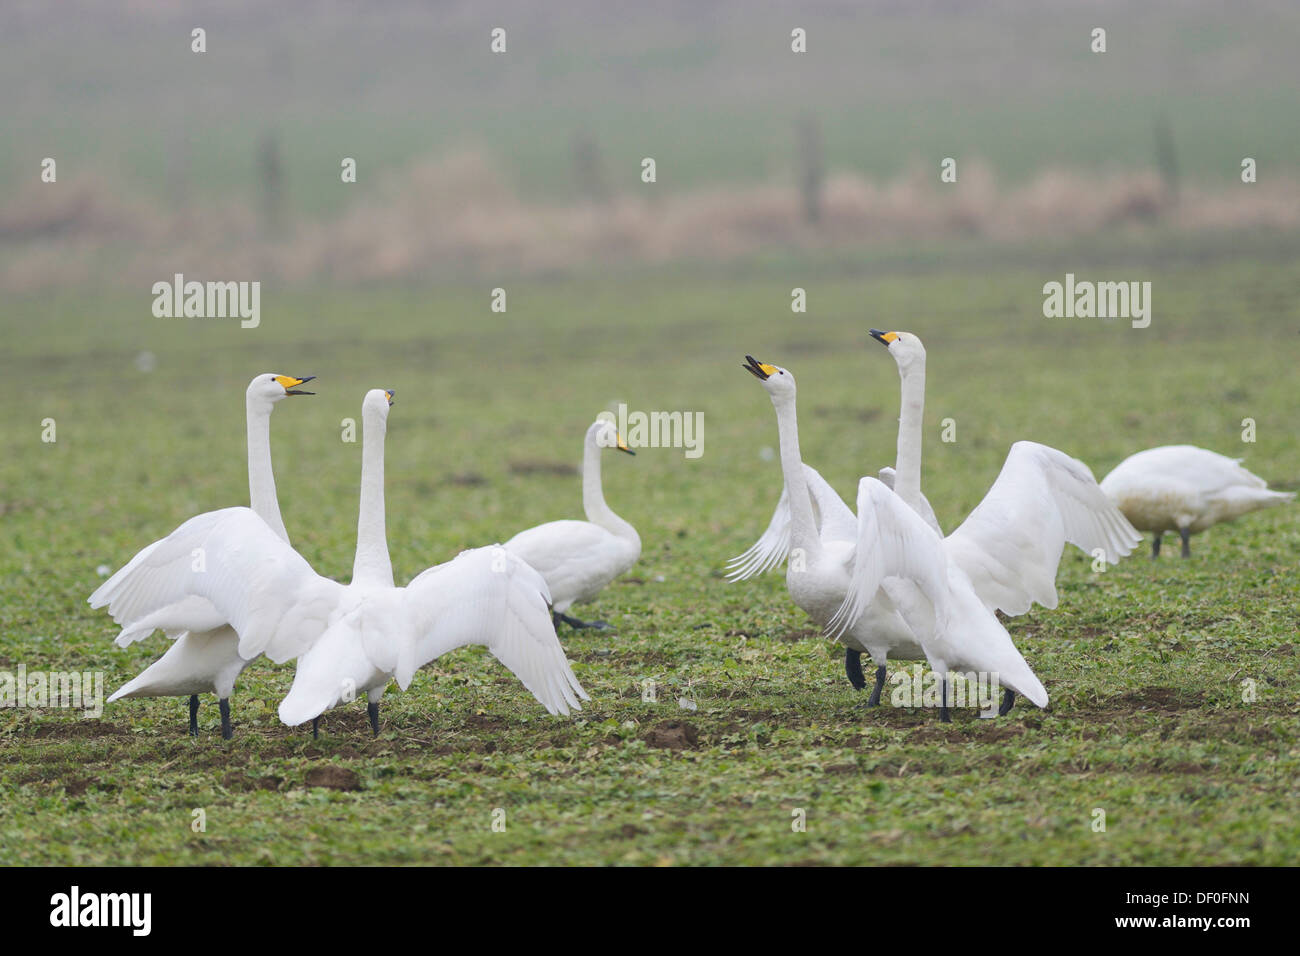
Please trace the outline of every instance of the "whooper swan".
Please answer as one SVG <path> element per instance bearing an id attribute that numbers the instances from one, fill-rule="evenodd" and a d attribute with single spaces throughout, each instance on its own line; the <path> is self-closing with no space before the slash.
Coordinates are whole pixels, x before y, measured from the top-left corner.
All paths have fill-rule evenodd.
<path id="1" fill-rule="evenodd" d="M 365 693 L 372 730 L 378 731 L 379 700 L 390 678 L 405 690 L 417 669 L 448 650 L 471 643 L 483 644 L 517 676 L 550 713 L 567 713 L 587 696 L 570 670 L 546 611 L 548 597 L 541 577 L 499 547 L 475 549 L 420 575 L 405 588 L 394 588 L 384 526 L 383 475 L 384 434 L 392 392 L 373 389 L 363 403 L 363 461 L 357 549 L 352 582 L 346 586 L 319 576 L 250 509 L 233 508 L 198 516 L 152 546 L 110 581 L 109 612 L 137 618 L 175 607 L 187 597 L 202 597 L 226 616 L 239 635 L 240 654 L 248 659 L 263 653 L 276 662 L 299 658 L 294 683 L 278 712 L 289 725 L 317 720 L 326 709 Z M 195 573 L 190 555 L 198 548 L 206 555 L 206 570 Z"/>
<path id="2" fill-rule="evenodd" d="M 614 448 L 628 454 L 635 454 L 624 442 L 611 422 L 599 418 L 588 428 L 584 440 L 583 463 L 583 505 L 587 520 L 559 520 L 540 525 L 518 533 L 503 546 L 538 571 L 546 581 L 552 598 L 554 618 L 575 628 L 608 627 L 605 621 L 584 622 L 565 613 L 573 603 L 590 601 L 615 579 L 629 570 L 640 558 L 641 544 L 637 531 L 606 504 L 602 490 L 600 457 L 602 448 Z"/>
<path id="3" fill-rule="evenodd" d="M 1058 601 L 1054 580 L 1066 541 L 1113 564 L 1130 551 L 1141 538 L 1101 492 L 1087 466 L 1057 450 L 1036 442 L 1015 442 L 993 487 L 960 528 L 942 541 L 946 554 L 963 572 L 987 609 L 1013 615 L 1024 614 L 1034 602 L 1053 609 Z M 886 656 L 902 657 L 900 653 L 882 653 L 869 646 L 858 647 L 841 637 L 850 650 L 870 652 L 878 668 L 871 703 L 877 703 L 884 680 Z M 919 454 L 909 457 L 900 453 L 896 486 L 908 487 L 913 478 L 903 470 L 911 459 L 919 465 Z M 857 624 L 879 622 L 872 610 L 879 600 L 868 602 Z M 900 435 L 899 445 L 919 439 L 919 423 L 915 436 Z M 852 660 L 846 658 L 846 667 L 853 678 Z M 827 618 L 810 611 L 814 619 L 824 622 Z M 786 469 L 787 488 L 791 488 L 790 469 Z M 854 550 L 860 536 L 854 531 Z"/>
<path id="4" fill-rule="evenodd" d="M 232 735 L 229 700 L 235 681 L 249 662 L 238 654 L 238 635 L 224 622 L 213 629 L 181 631 L 165 655 L 109 697 L 108 702 L 126 698 L 189 695 L 189 734 L 198 735 L 199 694 L 213 693 L 218 697 L 222 737 L 229 740 Z M 271 460 L 270 418 L 276 404 L 285 397 L 315 394 L 298 388 L 316 376 L 297 377 L 268 373 L 256 376 L 246 390 L 246 424 L 249 491 L 252 508 L 283 541 L 289 542 L 280 512 Z M 124 647 L 152 632 L 126 628 L 117 640 Z M 221 619 L 214 609 L 213 621 Z M 134 622 L 117 621 L 124 626 Z"/>
<path id="5" fill-rule="evenodd" d="M 945 545 L 969 578 L 985 606 L 1012 616 L 1025 614 L 1035 602 L 1051 610 L 1059 603 L 1054 582 L 1066 541 L 1114 565 L 1142 540 L 1135 529 L 1104 495 L 1087 465 L 1052 447 L 1029 441 L 1014 442 L 994 485 L 961 526 L 945 539 Z M 902 411 L 897 442 L 897 472 L 895 490 L 902 500 L 924 515 L 919 499 L 926 354 L 920 338 L 908 332 L 883 332 L 872 328 L 870 335 L 886 346 L 900 373 Z"/>
<path id="6" fill-rule="evenodd" d="M 940 680 L 940 721 L 949 722 L 949 673 L 961 672 L 981 683 L 987 682 L 1004 690 L 999 715 L 1007 714 L 1017 691 L 1039 707 L 1047 706 L 1048 694 L 993 611 L 983 603 L 967 575 L 942 545 L 944 540 L 898 495 L 874 477 L 861 478 L 858 493 L 858 535 L 851 580 L 845 600 L 826 626 L 826 633 L 833 637 L 854 624 L 883 593 L 888 596 L 924 649 L 925 657 Z"/>
<path id="7" fill-rule="evenodd" d="M 1190 558 L 1190 535 L 1253 511 L 1281 504 L 1295 498 L 1294 492 L 1268 491 L 1265 481 L 1242 467 L 1239 461 L 1196 446 L 1179 445 L 1157 447 L 1137 453 L 1124 460 L 1103 479 L 1100 487 L 1139 530 L 1153 532 L 1152 558 L 1158 558 L 1164 531 L 1178 531 L 1182 542 L 1181 557 Z"/>
<path id="8" fill-rule="evenodd" d="M 791 599 L 821 626 L 827 625 L 848 594 L 858 537 L 857 518 L 817 472 L 802 462 L 799 450 L 795 379 L 788 370 L 747 357 L 745 368 L 758 378 L 770 397 L 776 413 L 781 464 L 786 489 L 774 520 L 759 543 L 733 562 L 732 580 L 739 580 L 769 568 L 788 558 L 786 580 Z M 885 594 L 870 603 L 852 623 L 834 636 L 852 652 L 870 654 L 878 665 L 877 682 L 868 704 L 875 707 L 880 701 L 886 659 L 925 660 L 922 645 Z"/>

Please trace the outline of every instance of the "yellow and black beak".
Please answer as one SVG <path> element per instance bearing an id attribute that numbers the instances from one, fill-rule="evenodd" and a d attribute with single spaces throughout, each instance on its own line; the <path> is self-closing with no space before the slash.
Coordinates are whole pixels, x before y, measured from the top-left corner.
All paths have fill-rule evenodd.
<path id="1" fill-rule="evenodd" d="M 883 332 L 872 328 L 868 333 L 876 340 L 887 347 L 899 338 L 897 332 Z"/>
<path id="2" fill-rule="evenodd" d="M 777 371 L 775 366 L 770 365 L 758 362 L 752 355 L 746 355 L 747 364 L 741 366 L 761 380 L 765 380 Z"/>
<path id="3" fill-rule="evenodd" d="M 394 402 L 395 391 L 390 389 L 386 389 L 385 393 L 388 399 L 388 403 L 390 407 Z"/>
<path id="4" fill-rule="evenodd" d="M 635 452 L 628 446 L 622 436 L 616 432 L 616 446 L 618 450 L 626 453 L 635 456 Z"/>
<path id="5" fill-rule="evenodd" d="M 276 377 L 276 381 L 284 387 L 286 391 L 286 395 L 313 395 L 316 393 L 298 389 L 299 386 L 314 379 L 317 376 L 309 376 L 301 378 L 297 378 L 282 375 Z"/>

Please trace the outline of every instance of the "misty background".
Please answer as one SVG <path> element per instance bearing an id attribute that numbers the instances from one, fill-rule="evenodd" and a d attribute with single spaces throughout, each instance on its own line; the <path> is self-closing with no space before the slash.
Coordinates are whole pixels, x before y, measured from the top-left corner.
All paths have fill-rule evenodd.
<path id="1" fill-rule="evenodd" d="M 894 256 L 884 268 L 950 258 L 969 248 L 1087 236 L 1202 236 L 1212 244 L 1243 241 L 1293 249 L 1300 224 L 1300 7 L 1293 3 L 671 2 L 667 3 L 377 2 L 19 2 L 0 6 L 0 289 L 16 294 L 81 285 L 136 288 L 183 271 L 187 277 L 313 283 L 577 274 L 663 263 L 754 263 L 789 254 L 852 266 L 861 250 Z M 1258 161 L 1258 183 L 1243 185 L 1239 165 L 1246 155 Z M 958 183 L 940 183 L 939 163 L 956 158 Z M 1092 28 L 1107 29 L 1107 53 L 1090 52 Z M 44 157 L 57 160 L 57 185 L 39 180 Z M 790 51 L 793 28 L 807 30 L 807 54 Z M 507 53 L 488 49 L 494 27 L 506 29 Z M 207 53 L 190 52 L 192 28 L 205 29 Z M 356 159 L 357 183 L 339 179 L 344 157 Z M 655 158 L 657 182 L 640 180 L 644 157 Z"/>

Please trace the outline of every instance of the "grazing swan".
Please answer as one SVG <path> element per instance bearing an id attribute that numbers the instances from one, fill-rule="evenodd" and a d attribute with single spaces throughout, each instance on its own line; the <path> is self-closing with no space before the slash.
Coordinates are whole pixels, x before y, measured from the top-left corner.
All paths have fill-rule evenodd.
<path id="1" fill-rule="evenodd" d="M 1057 450 L 1037 443 L 1025 441 L 1014 443 L 998 477 L 984 499 L 953 534 L 940 540 L 946 554 L 968 579 L 988 611 L 1000 610 L 1013 616 L 1025 613 L 1035 602 L 1052 609 L 1058 604 L 1055 577 L 1066 541 L 1113 564 L 1129 553 L 1141 538 L 1100 490 L 1087 466 Z M 837 635 L 850 651 L 870 653 L 877 666 L 871 704 L 879 703 L 887 656 L 920 659 L 844 638 L 855 633 L 852 627 Z M 911 446 L 920 442 L 918 414 L 915 431 L 899 438 L 901 466 L 894 478 L 897 485 L 919 489 L 919 479 L 904 470 L 919 466 L 920 456 Z M 768 387 L 776 405 L 779 393 L 789 390 L 788 428 L 798 448 L 793 414 L 793 378 L 784 370 L 751 361 L 750 371 L 766 373 L 765 387 L 777 371 L 791 384 Z M 866 621 L 868 631 L 881 621 L 872 611 L 887 592 L 877 591 L 874 600 L 865 596 L 865 613 L 854 619 L 856 628 Z M 781 534 L 769 525 L 767 546 L 759 554 L 773 565 L 785 555 L 775 554 Z M 787 502 L 799 498 L 790 478 L 798 469 L 786 466 Z M 860 527 L 854 527 L 847 561 L 860 546 Z M 814 618 L 826 622 L 824 606 L 818 614 L 805 607 Z M 846 669 L 854 679 L 853 658 L 846 656 Z M 927 527 L 937 535 L 937 529 L 913 506 Z M 787 464 L 784 432 L 782 436 L 783 467 Z M 1013 698 L 1007 697 L 1002 712 L 1008 711 Z M 756 567 L 753 554 L 746 568 Z M 779 515 L 773 517 L 773 525 L 781 525 Z"/>
<path id="2" fill-rule="evenodd" d="M 352 582 L 346 586 L 320 576 L 251 509 L 233 508 L 199 515 L 141 553 L 102 588 L 111 613 L 135 620 L 176 612 L 192 596 L 210 603 L 239 634 L 239 653 L 248 660 L 263 653 L 277 663 L 296 658 L 300 661 L 290 693 L 280 705 L 280 718 L 291 725 L 317 720 L 325 710 L 365 692 L 372 731 L 378 732 L 379 701 L 390 678 L 405 690 L 417 669 L 448 650 L 471 643 L 484 644 L 515 673 L 550 713 L 566 713 L 587 697 L 569 668 L 546 610 L 548 598 L 541 576 L 499 547 L 476 549 L 421 574 L 405 588 L 395 588 L 386 543 L 383 486 L 384 435 L 392 391 L 372 390 L 363 403 L 363 461 L 357 547 Z M 205 568 L 196 572 L 191 555 L 197 551 L 205 556 Z"/>
<path id="3" fill-rule="evenodd" d="M 940 721 L 951 722 L 948 706 L 948 674 L 954 670 L 970 674 L 975 680 L 992 679 L 1005 691 L 998 715 L 1007 714 L 1017 691 L 1040 708 L 1048 704 L 1048 695 L 995 614 L 983 601 L 965 572 L 944 546 L 944 539 L 897 493 L 875 478 L 864 477 L 859 482 L 857 539 L 851 583 L 844 601 L 825 629 L 832 638 L 854 624 L 882 594 L 887 595 L 919 640 L 940 684 Z"/>
<path id="4" fill-rule="evenodd" d="M 606 504 L 602 490 L 600 457 L 602 448 L 612 447 L 629 454 L 635 454 L 624 442 L 611 422 L 599 418 L 588 428 L 584 440 L 583 467 L 583 505 L 587 521 L 563 520 L 546 523 L 520 532 L 503 546 L 540 573 L 548 585 L 553 603 L 553 617 L 575 628 L 609 627 L 604 621 L 585 622 L 564 613 L 573 603 L 591 600 L 615 579 L 629 570 L 640 557 L 641 544 L 637 531 Z"/>
<path id="5" fill-rule="evenodd" d="M 1183 559 L 1190 557 L 1190 535 L 1202 531 L 1219 522 L 1232 520 L 1247 513 L 1295 499 L 1294 492 L 1267 491 L 1266 482 L 1241 466 L 1239 461 L 1196 446 L 1180 445 L 1153 448 L 1135 454 L 1124 460 L 1103 479 L 1100 486 L 1138 530 L 1154 532 L 1152 559 L 1159 557 L 1163 532 L 1177 530 L 1181 538 Z"/>
<path id="6" fill-rule="evenodd" d="M 249 662 L 238 654 L 238 636 L 227 624 L 221 624 L 213 629 L 182 631 L 162 657 L 108 698 L 109 702 L 127 698 L 189 695 L 189 735 L 197 736 L 199 695 L 212 692 L 218 697 L 222 737 L 229 740 L 233 733 L 230 717 L 229 698 L 235 682 Z M 276 403 L 288 396 L 315 394 L 298 388 L 316 376 L 296 377 L 269 373 L 255 376 L 246 392 L 247 451 L 250 500 L 253 509 L 284 542 L 289 543 L 279 507 L 271 461 L 270 418 Z M 152 633 L 147 631 L 125 629 L 117 642 L 123 647 Z"/>

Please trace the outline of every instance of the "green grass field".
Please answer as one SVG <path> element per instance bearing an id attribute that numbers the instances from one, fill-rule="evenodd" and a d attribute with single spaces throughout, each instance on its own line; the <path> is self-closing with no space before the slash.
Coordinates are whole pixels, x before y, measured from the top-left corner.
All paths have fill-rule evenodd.
<path id="1" fill-rule="evenodd" d="M 1134 450 L 1184 440 L 1238 456 L 1277 488 L 1300 488 L 1295 369 L 1300 312 L 1300 255 L 1284 243 L 1264 240 L 1272 255 L 1193 255 L 1152 248 L 1107 266 L 1098 248 L 1064 250 L 1047 266 L 1009 253 L 975 266 L 890 270 L 781 261 L 702 274 L 689 268 L 600 278 L 508 282 L 509 312 L 490 313 L 488 288 L 381 288 L 323 292 L 264 289 L 262 325 L 152 318 L 149 297 L 68 295 L 9 301 L 2 315 L 0 495 L 0 670 L 103 670 L 109 692 L 163 651 L 161 635 L 120 651 L 108 616 L 85 606 L 99 576 L 197 512 L 246 502 L 242 390 L 256 371 L 318 375 L 317 396 L 281 403 L 271 425 L 284 520 L 299 550 L 321 573 L 346 579 L 353 553 L 360 446 L 339 439 L 367 387 L 396 388 L 387 452 L 388 534 L 398 579 L 542 521 L 581 513 L 577 465 L 584 426 L 608 406 L 704 412 L 704 456 L 691 462 L 673 448 L 605 458 L 606 497 L 643 537 L 641 564 L 580 613 L 612 621 L 617 633 L 560 633 L 593 703 L 575 718 L 551 718 L 486 651 L 460 650 L 420 672 L 409 691 L 385 697 L 382 735 L 370 738 L 361 704 L 327 713 L 319 742 L 275 717 L 293 668 L 255 664 L 236 687 L 234 740 L 219 739 L 214 702 L 205 700 L 200 738 L 186 737 L 183 700 L 120 701 L 94 720 L 66 711 L 0 710 L 0 863 L 369 864 L 420 863 L 1288 864 L 1300 853 L 1296 628 L 1300 517 L 1294 506 L 1260 513 L 1193 539 L 1193 560 L 1133 558 L 1100 575 L 1073 549 L 1062 559 L 1059 608 L 1015 619 L 1009 630 L 1053 697 L 1047 712 L 1023 704 L 996 722 L 887 707 L 869 710 L 843 677 L 841 655 L 787 599 L 782 575 L 728 585 L 720 569 L 764 529 L 781 485 L 769 398 L 738 365 L 747 351 L 798 376 L 803 453 L 844 495 L 893 457 L 898 384 L 894 363 L 865 334 L 870 326 L 916 331 L 930 350 L 924 487 L 949 531 L 984 494 L 1014 439 L 1035 438 L 1086 460 L 1099 477 Z M 1043 319 L 1041 285 L 1101 256 L 1096 275 L 1153 280 L 1153 325 Z M 809 314 L 791 315 L 789 289 L 808 288 Z M 939 442 L 940 420 L 956 419 L 957 442 Z M 1241 443 L 1245 417 L 1256 420 L 1258 442 Z M 40 441 L 44 418 L 56 419 L 57 442 Z M 644 679 L 657 682 L 657 703 L 641 700 Z M 146 374 L 134 362 L 147 349 L 158 365 Z M 194 809 L 206 811 L 206 833 L 190 829 Z M 1106 832 L 1093 832 L 1094 808 L 1106 810 Z M 1242 702 L 1245 679 L 1257 682 L 1257 700 Z M 802 808 L 807 832 L 792 831 L 792 812 Z M 492 830 L 494 809 L 505 810 L 505 833 Z"/>

